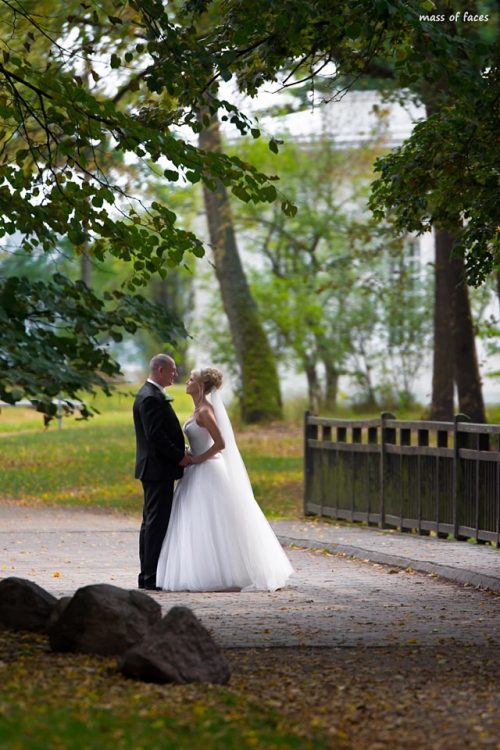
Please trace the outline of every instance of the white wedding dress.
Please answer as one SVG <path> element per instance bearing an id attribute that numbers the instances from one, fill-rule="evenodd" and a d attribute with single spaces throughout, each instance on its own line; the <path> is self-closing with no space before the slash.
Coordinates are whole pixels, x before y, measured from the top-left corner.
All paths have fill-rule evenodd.
<path id="1" fill-rule="evenodd" d="M 186 467 L 183 478 L 176 483 L 170 521 L 159 558 L 156 580 L 157 586 L 169 591 L 221 591 L 231 589 L 274 591 L 286 585 L 293 574 L 293 568 L 254 497 L 245 467 L 238 451 L 230 423 L 218 393 L 212 393 L 212 400 L 217 420 L 227 447 L 214 458 Z M 184 426 L 193 456 L 201 455 L 214 443 L 207 430 L 191 418 Z"/>

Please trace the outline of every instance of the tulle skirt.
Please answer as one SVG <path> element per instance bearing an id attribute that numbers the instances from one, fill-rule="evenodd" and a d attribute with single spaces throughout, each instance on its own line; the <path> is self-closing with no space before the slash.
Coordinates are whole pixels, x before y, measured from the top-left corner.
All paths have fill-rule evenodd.
<path id="1" fill-rule="evenodd" d="M 238 489 L 230 480 L 223 457 L 219 455 L 215 458 L 187 467 L 183 477 L 175 487 L 171 519 L 160 555 L 157 572 L 157 586 L 170 591 L 218 591 L 231 589 L 275 591 L 288 583 L 293 573 L 293 568 L 256 501 L 238 503 Z"/>

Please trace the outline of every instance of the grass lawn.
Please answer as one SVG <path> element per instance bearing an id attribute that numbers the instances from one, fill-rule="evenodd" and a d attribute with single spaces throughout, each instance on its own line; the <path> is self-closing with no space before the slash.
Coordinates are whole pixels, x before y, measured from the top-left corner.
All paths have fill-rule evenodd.
<path id="1" fill-rule="evenodd" d="M 31 410 L 5 407 L 0 414 L 0 500 L 14 500 L 32 504 L 94 506 L 115 508 L 128 512 L 142 512 L 142 488 L 140 482 L 134 479 L 135 441 L 131 410 L 133 398 L 123 390 L 109 398 L 101 394 L 89 405 L 95 405 L 102 413 L 87 422 L 65 416 L 61 430 L 55 420 L 44 430 L 42 417 Z M 271 427 L 238 431 L 237 438 L 259 503 L 268 517 L 295 517 L 301 514 L 302 494 L 302 432 L 300 428 L 275 425 Z M 169 389 L 175 399 L 174 405 L 181 422 L 185 421 L 192 411 L 192 401 L 184 392 L 184 387 L 179 385 Z"/>
<path id="2" fill-rule="evenodd" d="M 45 635 L 0 633 L 0 749 L 5 750 L 161 750 L 235 750 L 257 748 L 272 750 L 321 750 L 336 747 L 311 725 L 303 726 L 299 720 L 291 721 L 251 693 L 238 681 L 227 686 L 200 684 L 158 686 L 129 680 L 116 672 L 116 659 L 82 655 L 52 653 Z"/>

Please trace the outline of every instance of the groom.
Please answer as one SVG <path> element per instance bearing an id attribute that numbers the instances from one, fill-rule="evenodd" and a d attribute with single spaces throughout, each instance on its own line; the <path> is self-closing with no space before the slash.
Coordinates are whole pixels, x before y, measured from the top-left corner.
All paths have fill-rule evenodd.
<path id="1" fill-rule="evenodd" d="M 171 386 L 178 373 L 173 359 L 165 354 L 156 354 L 151 361 L 149 377 L 137 394 L 133 407 L 133 412 L 136 437 L 136 459 L 135 478 L 141 480 L 144 492 L 144 507 L 139 539 L 139 552 L 141 569 L 138 579 L 138 587 L 149 590 L 158 590 L 156 584 L 156 570 L 159 556 L 170 518 L 173 497 L 174 481 L 182 477 L 184 468 L 191 462 L 191 455 L 186 451 L 183 433 L 176 415 L 170 403 L 172 399 L 165 394 L 163 388 Z"/>

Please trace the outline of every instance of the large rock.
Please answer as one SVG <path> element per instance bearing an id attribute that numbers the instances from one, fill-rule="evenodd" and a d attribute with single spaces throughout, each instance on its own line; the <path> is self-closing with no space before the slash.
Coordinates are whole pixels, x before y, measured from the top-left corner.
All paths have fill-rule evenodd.
<path id="1" fill-rule="evenodd" d="M 32 581 L 16 577 L 10 577 L 0 581 L 0 623 L 5 628 L 17 631 L 45 632 L 48 620 L 57 602 L 55 597 Z"/>
<path id="2" fill-rule="evenodd" d="M 161 620 L 161 607 L 156 601 L 147 595 L 135 590 L 130 591 L 106 584 L 97 584 L 80 588 L 68 603 L 62 604 L 58 616 L 54 617 L 49 628 L 50 647 L 55 651 L 88 653 L 103 655 L 117 655 L 122 653 L 144 637 L 149 630 Z"/>
<path id="3" fill-rule="evenodd" d="M 55 606 L 52 611 L 47 623 L 46 627 L 49 632 L 53 628 L 72 598 L 71 596 L 64 596 L 57 601 Z"/>
<path id="4" fill-rule="evenodd" d="M 191 611 L 185 607 L 173 607 L 169 612 L 151 631 L 145 638 L 123 654 L 117 668 L 125 675 L 146 682 L 163 683 L 172 682 L 181 684 L 192 682 L 226 683 L 230 676 L 229 665 L 209 633 Z"/>

